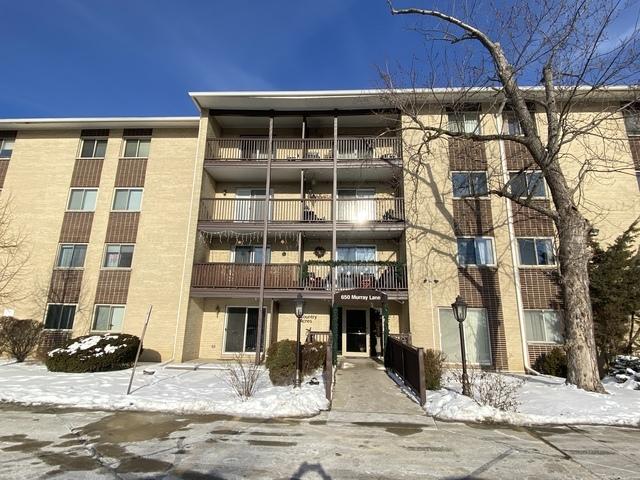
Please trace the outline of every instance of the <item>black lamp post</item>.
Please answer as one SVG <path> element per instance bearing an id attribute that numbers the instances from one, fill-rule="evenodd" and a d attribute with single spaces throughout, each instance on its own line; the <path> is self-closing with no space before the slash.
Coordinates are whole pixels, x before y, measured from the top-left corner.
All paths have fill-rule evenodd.
<path id="1" fill-rule="evenodd" d="M 302 375 L 301 374 L 301 361 L 300 357 L 301 351 L 301 321 L 304 311 L 304 301 L 302 295 L 299 293 L 296 298 L 295 307 L 295 314 L 297 318 L 297 336 L 296 359 L 296 376 L 295 387 L 300 387 Z"/>
<path id="2" fill-rule="evenodd" d="M 467 373 L 465 340 L 463 323 L 466 319 L 468 306 L 462 297 L 458 295 L 454 303 L 451 305 L 455 319 L 458 322 L 460 339 L 462 364 L 462 393 L 466 396 L 471 396 L 469 381 Z"/>

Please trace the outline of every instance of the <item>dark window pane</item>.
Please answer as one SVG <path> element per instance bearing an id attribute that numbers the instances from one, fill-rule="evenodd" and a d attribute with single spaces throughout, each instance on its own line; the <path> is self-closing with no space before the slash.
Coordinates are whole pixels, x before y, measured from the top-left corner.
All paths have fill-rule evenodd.
<path id="1" fill-rule="evenodd" d="M 524 174 L 512 173 L 510 176 L 511 195 L 518 197 L 527 197 L 527 192 L 526 177 Z"/>
<path id="2" fill-rule="evenodd" d="M 640 111 L 635 109 L 625 112 L 625 124 L 628 135 L 640 135 Z"/>
<path id="3" fill-rule="evenodd" d="M 553 250 L 553 242 L 549 239 L 537 239 L 536 242 L 536 249 L 538 260 L 538 265 L 551 265 L 555 264 L 555 258 Z"/>
<path id="4" fill-rule="evenodd" d="M 518 239 L 518 243 L 520 258 L 520 263 L 523 265 L 536 265 L 536 256 L 534 240 L 532 239 Z"/>
<path id="5" fill-rule="evenodd" d="M 106 151 L 107 140 L 97 140 L 96 143 L 96 147 L 94 156 L 97 158 L 104 158 Z"/>
<path id="6" fill-rule="evenodd" d="M 75 245 L 73 249 L 73 255 L 71 261 L 71 267 L 78 268 L 83 267 L 85 259 L 86 249 L 86 245 Z"/>
<path id="7" fill-rule="evenodd" d="M 130 140 L 126 140 L 124 156 L 127 157 L 136 157 L 137 155 L 137 151 L 138 141 L 136 140 L 128 139 Z"/>
<path id="8" fill-rule="evenodd" d="M 243 348 L 245 327 L 245 321 L 246 309 L 244 308 L 232 307 L 228 309 L 226 331 L 225 352 L 243 352 Z"/>
<path id="9" fill-rule="evenodd" d="M 470 195 L 469 180 L 469 175 L 466 173 L 453 173 L 452 176 L 453 189 L 453 193 L 454 197 L 465 197 Z"/>
<path id="10" fill-rule="evenodd" d="M 457 239 L 458 249 L 458 253 L 459 263 L 462 265 L 471 265 L 476 264 L 475 243 L 474 239 Z"/>
<path id="11" fill-rule="evenodd" d="M 45 322 L 45 328 L 50 329 L 72 329 L 75 313 L 75 305 L 59 305 L 53 304 L 48 307 L 47 316 Z"/>
<path id="12" fill-rule="evenodd" d="M 87 139 L 83 140 L 82 145 L 81 157 L 86 158 L 94 157 L 93 156 L 95 141 L 95 140 L 94 140 Z"/>
<path id="13" fill-rule="evenodd" d="M 134 247 L 130 245 L 126 245 L 121 247 L 120 254 L 120 259 L 118 267 L 127 268 L 131 267 Z"/>
<path id="14" fill-rule="evenodd" d="M 482 172 L 471 173 L 470 176 L 472 192 L 475 195 L 483 196 L 488 194 L 488 190 L 486 173 Z"/>
<path id="15" fill-rule="evenodd" d="M 534 173 L 530 173 L 528 177 L 529 189 L 528 187 L 529 194 L 533 197 L 545 197 L 545 184 L 543 178 L 542 172 L 536 172 Z"/>
<path id="16" fill-rule="evenodd" d="M 94 321 L 93 330 L 100 331 L 106 331 L 110 329 L 110 322 L 111 306 L 98 306 L 96 309 Z"/>

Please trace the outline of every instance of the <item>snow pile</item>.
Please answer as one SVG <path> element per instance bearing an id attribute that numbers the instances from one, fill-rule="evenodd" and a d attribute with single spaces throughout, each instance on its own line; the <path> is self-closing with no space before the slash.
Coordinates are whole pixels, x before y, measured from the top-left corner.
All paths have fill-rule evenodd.
<path id="1" fill-rule="evenodd" d="M 316 385 L 303 384 L 299 390 L 288 387 L 273 387 L 266 373 L 261 377 L 259 387 L 255 396 L 243 402 L 233 394 L 227 382 L 228 370 L 180 370 L 151 366 L 155 371 L 155 375 L 144 375 L 142 367 L 136 374 L 131 395 L 125 395 L 132 370 L 92 373 L 61 373 L 49 372 L 42 364 L 26 364 L 0 365 L 0 401 L 35 405 L 52 404 L 60 406 L 107 410 L 161 411 L 188 414 L 219 414 L 249 416 L 266 418 L 271 417 L 310 416 L 328 408 L 323 381 Z"/>
<path id="2" fill-rule="evenodd" d="M 92 335 L 79 338 L 76 342 L 74 342 L 63 348 L 57 348 L 48 352 L 48 356 L 51 357 L 58 353 L 76 354 L 79 351 L 83 351 L 91 349 L 97 345 L 102 340 L 114 340 L 118 339 L 118 335 L 109 334 L 105 335 Z M 107 345 L 104 349 L 106 353 L 113 353 L 118 348 L 126 346 L 125 344 L 115 346 Z M 96 352 L 101 351 L 98 348 Z M 108 347 L 110 350 L 106 351 Z"/>
<path id="3" fill-rule="evenodd" d="M 472 399 L 461 395 L 461 385 L 451 376 L 444 379 L 445 388 L 434 392 L 427 392 L 426 412 L 434 417 L 445 420 L 505 423 L 515 425 L 582 424 L 640 426 L 640 391 L 631 389 L 627 384 L 618 384 L 613 377 L 607 377 L 603 383 L 609 395 L 586 392 L 566 383 L 564 379 L 550 376 L 514 376 L 505 377 L 514 382 L 525 380 L 516 395 L 518 406 L 516 411 L 505 412 L 486 405 L 481 405 Z"/>
<path id="4" fill-rule="evenodd" d="M 625 388 L 640 390 L 640 357 L 626 356 L 621 355 L 616 357 L 613 363 L 609 374 L 614 377 L 618 383 L 622 383 Z"/>

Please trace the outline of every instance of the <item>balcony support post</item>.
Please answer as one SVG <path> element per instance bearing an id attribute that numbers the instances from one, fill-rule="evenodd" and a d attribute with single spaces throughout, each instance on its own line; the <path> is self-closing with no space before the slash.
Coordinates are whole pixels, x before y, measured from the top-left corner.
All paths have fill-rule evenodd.
<path id="1" fill-rule="evenodd" d="M 333 128 L 334 126 L 333 139 L 333 169 L 332 208 L 332 252 L 331 261 L 334 262 L 337 260 L 337 236 L 336 232 L 337 224 L 337 185 L 338 181 L 337 177 L 338 171 L 337 167 L 338 149 L 337 145 L 338 133 L 338 119 L 337 112 L 334 116 Z M 335 298 L 337 278 L 335 266 L 332 266 L 331 276 L 332 298 Z"/>
<path id="2" fill-rule="evenodd" d="M 262 339 L 264 335 L 264 315 L 263 311 L 264 307 L 264 295 L 266 275 L 266 259 L 268 228 L 268 222 L 271 210 L 270 206 L 271 200 L 270 192 L 271 182 L 271 169 L 273 153 L 273 131 L 274 117 L 272 114 L 269 119 L 269 130 L 268 145 L 265 199 L 266 212 L 263 216 L 262 257 L 260 276 L 259 303 L 257 332 L 256 349 L 255 363 L 260 364 L 262 360 Z"/>

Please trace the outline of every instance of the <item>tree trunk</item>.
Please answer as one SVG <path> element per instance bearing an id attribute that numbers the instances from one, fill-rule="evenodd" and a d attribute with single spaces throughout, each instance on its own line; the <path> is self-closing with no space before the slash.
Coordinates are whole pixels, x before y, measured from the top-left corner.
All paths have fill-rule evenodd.
<path id="1" fill-rule="evenodd" d="M 600 381 L 597 363 L 589 287 L 588 264 L 591 257 L 591 251 L 588 240 L 590 231 L 590 226 L 587 220 L 571 205 L 559 213 L 557 224 L 559 239 L 559 262 L 562 280 L 568 369 L 567 382 L 587 391 L 606 393 Z"/>

